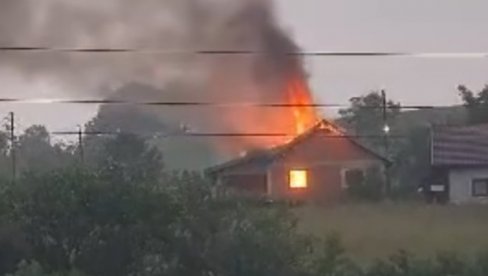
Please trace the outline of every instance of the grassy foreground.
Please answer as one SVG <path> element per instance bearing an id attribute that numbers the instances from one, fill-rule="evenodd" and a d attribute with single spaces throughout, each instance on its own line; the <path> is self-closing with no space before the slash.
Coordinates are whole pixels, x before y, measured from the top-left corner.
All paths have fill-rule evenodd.
<path id="1" fill-rule="evenodd" d="M 484 249 L 488 249 L 488 206 L 431 206 L 420 204 L 352 204 L 346 205 L 322 207 L 312 206 L 301 207 L 295 211 L 300 221 L 299 225 L 301 230 L 319 237 L 324 237 L 332 233 L 339 234 L 348 255 L 357 261 L 364 263 L 380 258 L 384 258 L 401 249 L 406 250 L 420 257 L 433 257 L 436 253 L 444 251 L 454 251 L 459 254 L 468 255 L 474 254 Z"/>

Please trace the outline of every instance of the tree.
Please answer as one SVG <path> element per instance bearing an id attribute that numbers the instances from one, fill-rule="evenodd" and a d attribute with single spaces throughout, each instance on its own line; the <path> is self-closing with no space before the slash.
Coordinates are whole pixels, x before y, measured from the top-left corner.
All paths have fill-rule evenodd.
<path id="1" fill-rule="evenodd" d="M 142 138 L 134 134 L 126 133 L 120 133 L 114 137 L 91 140 L 91 143 L 87 145 L 90 154 L 87 161 L 93 166 L 111 179 L 117 179 L 120 181 L 139 183 L 146 182 L 158 182 L 162 176 L 163 168 L 163 160 L 161 152 L 156 148 L 150 145 Z"/>
<path id="2" fill-rule="evenodd" d="M 401 139 L 395 138 L 388 139 L 389 151 L 387 155 L 393 162 L 390 172 L 393 184 L 392 189 L 396 196 L 401 197 L 411 194 L 426 177 L 430 169 L 430 133 L 428 128 L 423 126 L 402 126 L 400 115 L 401 114 L 400 103 L 392 101 L 387 101 L 387 117 L 391 135 L 402 135 Z M 361 139 L 365 144 L 370 146 L 375 150 L 379 152 L 384 152 L 385 146 L 384 133 L 383 102 L 381 94 L 377 92 L 372 92 L 364 96 L 352 98 L 350 101 L 351 105 L 349 108 L 340 110 L 341 121 L 345 122 L 346 127 L 351 128 L 357 135 L 374 136 L 371 138 Z"/>
<path id="3" fill-rule="evenodd" d="M 488 123 L 488 84 L 480 91 L 476 94 L 463 85 L 460 85 L 458 88 L 461 97 L 468 112 L 468 119 L 470 124 L 475 124 Z"/>
<path id="4" fill-rule="evenodd" d="M 12 274 L 8 274 L 5 276 L 87 276 L 77 271 L 60 272 L 56 272 L 50 273 L 45 271 L 43 267 L 37 262 L 33 261 L 33 262 L 22 261 L 18 266 L 18 269 Z"/>
<path id="5" fill-rule="evenodd" d="M 340 118 L 341 122 L 348 128 L 358 135 L 369 136 L 378 136 L 378 139 L 363 139 L 365 143 L 374 147 L 378 150 L 383 149 L 383 142 L 380 137 L 384 135 L 384 130 L 385 124 L 383 116 L 383 99 L 380 92 L 375 91 L 363 96 L 350 98 L 350 107 L 348 108 L 339 110 Z M 387 124 L 391 126 L 395 119 L 400 114 L 400 104 L 390 100 L 387 103 Z"/>
<path id="6" fill-rule="evenodd" d="M 171 240 L 173 225 L 178 215 L 177 205 L 166 192 L 153 186 L 141 185 L 110 180 L 97 174 L 74 168 L 39 174 L 35 173 L 24 174 L 9 191 L 12 221 L 18 224 L 32 248 L 32 257 L 49 271 L 67 271 L 76 268 L 90 275 L 127 275 L 138 262 L 142 262 L 143 256 L 155 250 L 169 256 L 164 251 L 164 245 Z"/>
<path id="7" fill-rule="evenodd" d="M 304 269 L 302 259 L 310 245 L 305 237 L 298 233 L 295 221 L 285 209 L 261 208 L 234 199 L 213 197 L 211 188 L 200 175 L 187 173 L 166 178 L 164 185 L 121 182 L 76 168 L 37 174 L 33 173 L 25 174 L 9 190 L 10 219 L 17 224 L 32 248 L 30 257 L 40 264 L 25 267 L 19 272 L 44 271 L 51 272 L 76 270 L 92 276 L 155 275 L 258 275 L 303 275 Z"/>
<path id="8" fill-rule="evenodd" d="M 0 177 L 5 177 L 8 175 L 10 178 L 10 170 L 11 164 L 9 158 L 9 138 L 7 133 L 3 131 L 0 131 Z"/>
<path id="9" fill-rule="evenodd" d="M 394 191 L 395 196 L 402 196 L 411 195 L 416 192 L 419 185 L 425 182 L 431 171 L 431 131 L 429 127 L 423 127 L 420 126 L 409 129 L 398 150 L 394 158 L 394 165 L 392 168 L 392 173 L 401 185 Z"/>
<path id="10" fill-rule="evenodd" d="M 32 170 L 39 171 L 47 171 L 63 167 L 74 161 L 73 156 L 71 151 L 64 149 L 62 145 L 58 144 L 52 144 L 50 135 L 45 126 L 39 125 L 33 125 L 28 128 L 19 136 L 16 147 L 19 164 L 19 170 L 24 171 Z"/>

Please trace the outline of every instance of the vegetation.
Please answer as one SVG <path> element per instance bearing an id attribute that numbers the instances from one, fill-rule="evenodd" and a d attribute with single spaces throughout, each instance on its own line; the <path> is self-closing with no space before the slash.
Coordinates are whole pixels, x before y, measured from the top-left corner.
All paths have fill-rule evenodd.
<path id="1" fill-rule="evenodd" d="M 401 109 L 401 103 L 393 101 L 388 101 L 387 122 L 390 128 L 387 142 L 384 138 L 383 98 L 377 90 L 362 96 L 351 98 L 349 107 L 340 111 L 340 118 L 338 122 L 350 131 L 366 138 L 361 138 L 362 142 L 376 151 L 389 157 L 394 164 L 390 169 L 390 173 L 393 184 L 393 190 L 391 196 L 396 199 L 403 199 L 412 197 L 419 186 L 423 184 L 428 179 L 430 171 L 430 130 L 433 125 L 461 125 L 488 122 L 488 87 L 476 94 L 463 86 L 459 86 L 460 95 L 465 107 L 437 108 L 414 111 L 406 111 Z"/>
<path id="2" fill-rule="evenodd" d="M 375 91 L 366 95 L 358 97 L 354 97 L 350 99 L 350 107 L 340 110 L 341 121 L 345 126 L 356 134 L 370 137 L 367 139 L 363 139 L 365 143 L 373 147 L 377 150 L 386 154 L 383 140 L 385 123 L 391 127 L 400 113 L 400 104 L 389 100 L 387 103 L 386 123 L 383 112 L 383 98 L 380 92 Z"/>
<path id="3" fill-rule="evenodd" d="M 469 276 L 488 275 L 488 253 L 483 253 L 483 249 L 488 249 L 486 207 L 442 207 L 407 204 L 352 204 L 327 208 L 307 206 L 291 210 L 286 206 L 256 204 L 252 201 L 215 194 L 211 183 L 198 173 L 170 171 L 164 164 L 161 152 L 139 136 L 125 133 L 109 136 L 85 137 L 83 152 L 78 145 L 53 144 L 44 126 L 32 126 L 19 136 L 16 144 L 19 166 L 16 182 L 11 181 L 10 160 L 12 149 L 5 132 L 0 132 L 0 275 L 19 276 L 157 276 L 161 275 L 230 276 L 250 275 L 319 276 Z M 425 126 L 405 127 L 398 119 L 403 113 L 399 111 L 397 103 L 389 102 L 392 132 L 408 136 L 403 140 L 391 142 L 391 155 L 397 165 L 392 170 L 395 178 L 412 190 L 412 182 L 420 181 L 426 172 L 428 130 Z M 382 105 L 378 92 L 351 100 L 351 107 L 341 113 L 358 134 L 382 136 L 382 115 L 377 107 Z M 349 187 L 351 196 L 360 201 L 380 201 L 382 185 L 377 171 L 368 171 L 365 176 Z M 94 127 L 104 122 L 98 117 L 88 127 Z M 474 101 L 483 104 L 484 94 L 480 93 Z M 369 146 L 382 147 L 382 140 Z M 467 107 L 471 101 L 466 91 Z"/>
<path id="4" fill-rule="evenodd" d="M 465 106 L 468 111 L 469 124 L 475 124 L 488 123 L 488 84 L 482 90 L 477 93 L 473 92 L 466 87 L 461 84 L 458 88 L 459 91 Z"/>
<path id="5" fill-rule="evenodd" d="M 405 126 L 401 118 L 401 104 L 393 101 L 387 101 L 388 110 L 386 115 L 387 119 L 386 123 L 390 129 L 386 138 L 384 129 L 385 125 L 385 121 L 383 117 L 383 98 L 379 92 L 374 91 L 366 95 L 359 97 L 355 97 L 350 100 L 350 107 L 340 111 L 341 118 L 339 122 L 354 133 L 366 137 L 361 139 L 363 143 L 367 145 L 377 152 L 381 153 L 393 162 L 393 167 L 390 168 L 390 173 L 394 183 L 393 192 L 390 196 L 395 196 L 398 198 L 404 198 L 412 194 L 420 184 L 428 175 L 430 168 L 430 141 L 429 126 Z M 356 188 L 353 191 L 357 198 L 359 192 L 364 194 L 365 197 L 372 198 L 371 191 L 367 192 L 364 188 L 374 188 L 367 185 L 362 187 L 363 193 Z M 416 174 L 411 174 L 413 170 Z"/>
<path id="6" fill-rule="evenodd" d="M 488 248 L 488 240 L 485 233 L 488 231 L 487 206 L 437 206 L 411 202 L 409 203 L 364 203 L 322 207 L 311 206 L 300 208 L 294 211 L 296 216 L 300 218 L 299 225 L 299 230 L 307 234 L 311 234 L 319 238 L 324 238 L 333 233 L 340 233 L 347 256 L 362 264 L 368 264 L 378 259 L 387 259 L 390 254 L 401 249 L 414 253 L 417 258 L 434 258 L 438 252 L 455 252 L 464 258 L 474 258 L 478 252 Z"/>

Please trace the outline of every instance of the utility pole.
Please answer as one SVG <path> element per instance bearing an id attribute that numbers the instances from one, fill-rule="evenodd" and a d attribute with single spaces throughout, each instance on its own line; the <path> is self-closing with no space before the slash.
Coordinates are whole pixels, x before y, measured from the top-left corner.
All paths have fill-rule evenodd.
<path id="1" fill-rule="evenodd" d="M 11 147 L 10 151 L 11 159 L 12 165 L 11 163 L 12 169 L 12 181 L 15 182 L 16 178 L 16 169 L 17 171 L 16 162 L 16 150 L 15 131 L 15 117 L 14 112 L 10 112 L 10 135 Z"/>
<path id="2" fill-rule="evenodd" d="M 381 90 L 382 104 L 383 129 L 383 139 L 385 156 L 389 161 L 390 153 L 390 140 L 389 142 L 390 127 L 388 123 L 388 104 L 387 100 L 386 91 L 383 89 Z M 388 162 L 385 166 L 385 194 L 387 198 L 389 198 L 391 194 L 391 182 L 389 169 L 390 165 Z"/>
<path id="3" fill-rule="evenodd" d="M 84 163 L 84 153 L 83 136 L 83 130 L 81 126 L 79 124 L 78 129 L 78 144 L 80 157 L 80 161 L 83 166 Z"/>

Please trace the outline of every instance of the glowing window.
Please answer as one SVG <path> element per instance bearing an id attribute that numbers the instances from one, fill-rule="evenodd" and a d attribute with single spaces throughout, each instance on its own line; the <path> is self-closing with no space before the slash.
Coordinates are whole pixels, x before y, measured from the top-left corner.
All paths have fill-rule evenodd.
<path id="1" fill-rule="evenodd" d="M 306 170 L 290 170 L 289 175 L 289 186 L 294 189 L 307 188 L 308 186 L 308 174 Z"/>

